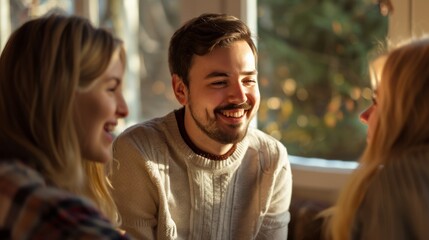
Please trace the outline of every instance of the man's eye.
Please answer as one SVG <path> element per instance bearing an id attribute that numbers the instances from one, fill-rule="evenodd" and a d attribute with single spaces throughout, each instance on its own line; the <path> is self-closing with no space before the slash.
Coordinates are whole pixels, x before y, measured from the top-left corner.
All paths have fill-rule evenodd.
<path id="1" fill-rule="evenodd" d="M 375 96 L 374 97 L 373 95 L 372 100 L 373 105 L 377 105 L 377 100 Z"/>
<path id="2" fill-rule="evenodd" d="M 226 85 L 226 81 L 215 81 L 217 82 L 212 82 L 211 85 L 217 87 L 223 86 Z"/>
<path id="3" fill-rule="evenodd" d="M 258 82 L 254 79 L 247 79 L 243 81 L 244 84 L 249 85 L 253 85 L 257 83 Z"/>

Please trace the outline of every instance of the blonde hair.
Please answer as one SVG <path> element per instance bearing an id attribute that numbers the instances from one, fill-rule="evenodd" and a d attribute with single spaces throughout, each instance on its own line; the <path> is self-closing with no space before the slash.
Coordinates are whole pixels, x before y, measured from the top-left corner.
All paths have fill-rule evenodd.
<path id="1" fill-rule="evenodd" d="M 26 22 L 11 35 L 0 57 L 0 146 L 0 157 L 3 162 L 7 159 L 18 158 L 37 169 L 50 184 L 69 191 L 92 198 L 101 209 L 112 221 L 116 221 L 116 208 L 106 185 L 104 167 L 82 159 L 73 116 L 74 98 L 75 92 L 86 88 L 106 70 L 115 51 L 120 51 L 124 62 L 124 52 L 121 41 L 105 30 L 93 27 L 88 20 L 74 16 L 49 15 Z"/>
<path id="2" fill-rule="evenodd" d="M 342 240 L 351 238 L 357 214 L 374 217 L 366 208 L 361 209 L 363 203 L 370 204 L 370 199 L 382 198 L 379 187 L 391 184 L 399 184 L 410 183 L 410 188 L 403 187 L 404 192 L 387 192 L 391 194 L 400 194 L 405 195 L 414 192 L 414 198 L 422 200 L 423 197 L 428 197 L 425 202 L 429 202 L 429 197 L 418 191 L 422 187 L 414 188 L 413 181 L 419 181 L 413 178 L 413 173 L 404 169 L 417 169 L 406 167 L 414 161 L 429 161 L 428 154 L 421 153 L 418 158 L 426 157 L 423 159 L 419 159 L 409 152 L 417 148 L 421 152 L 429 148 L 429 92 L 429 38 L 426 37 L 401 45 L 389 52 L 384 66 L 378 91 L 378 123 L 374 130 L 373 140 L 366 148 L 360 160 L 360 165 L 351 176 L 348 183 L 340 195 L 328 225 L 330 237 L 335 240 Z M 382 208 L 383 214 L 392 221 L 405 221 L 411 218 L 398 215 L 398 208 L 405 207 L 390 199 L 390 195 L 385 195 L 383 200 L 392 202 L 387 204 L 398 204 L 391 208 Z M 392 228 L 398 224 L 391 224 L 372 233 L 385 236 L 403 230 Z M 397 174 L 395 178 L 382 178 L 388 175 L 391 170 Z M 418 177 L 428 178 L 426 171 L 420 171 L 423 175 Z M 405 171 L 399 171 L 394 166 L 402 166 Z M 427 169 L 427 163 L 419 166 Z M 382 232 L 388 229 L 393 233 Z M 404 214 L 413 214 L 412 210 Z M 408 225 L 416 223 L 404 222 Z M 375 235 L 367 235 L 373 239 Z M 427 192 L 429 186 L 425 186 Z M 428 231 L 425 236 L 429 237 Z"/>
<path id="3" fill-rule="evenodd" d="M 371 83 L 372 89 L 375 90 L 377 89 L 380 83 L 382 73 L 385 62 L 387 58 L 387 55 L 385 54 L 381 54 L 383 55 L 380 55 L 376 58 L 370 62 L 369 66 L 369 70 Z"/>
<path id="4" fill-rule="evenodd" d="M 364 198 L 358 210 L 355 224 L 356 228 L 355 237 L 358 236 L 358 239 L 389 239 L 393 240 L 410 239 L 429 239 L 429 230 L 426 225 L 429 221 L 429 167 L 428 169 L 429 154 L 428 145 L 413 147 L 404 151 L 397 155 L 393 156 L 389 159 L 389 163 L 380 168 L 370 181 Z"/>

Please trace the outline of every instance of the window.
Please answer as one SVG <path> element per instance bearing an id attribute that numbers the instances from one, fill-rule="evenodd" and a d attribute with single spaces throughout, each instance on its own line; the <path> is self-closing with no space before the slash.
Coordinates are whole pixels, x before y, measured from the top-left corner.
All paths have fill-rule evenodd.
<path id="1" fill-rule="evenodd" d="M 69 0 L 41 1 L 37 4 L 33 4 L 33 1 L 19 0 L 0 0 L 0 49 L 2 49 L 8 38 L 11 32 L 32 17 L 42 15 L 49 11 L 57 10 L 69 13 L 73 12 L 73 3 Z"/>
<path id="2" fill-rule="evenodd" d="M 179 27 L 180 21 L 179 22 L 178 0 L 146 1 L 123 1 L 99 0 L 100 5 L 99 10 L 100 26 L 110 28 L 119 36 L 124 39 L 128 61 L 125 93 L 130 110 L 130 115 L 126 120 L 127 122 L 124 127 L 156 117 L 162 116 L 173 109 L 179 106 L 176 100 L 171 87 L 171 80 L 167 61 L 169 40 L 175 30 Z"/>
<path id="3" fill-rule="evenodd" d="M 258 117 L 258 127 L 277 138 L 287 146 L 290 154 L 306 157 L 315 157 L 327 159 L 356 160 L 365 147 L 366 128 L 359 120 L 359 115 L 370 103 L 372 92 L 367 72 L 368 60 L 371 54 L 386 39 L 388 27 L 388 18 L 381 13 L 380 4 L 365 0 L 351 1 L 329 0 L 320 1 L 308 0 L 285 0 L 283 1 L 258 1 L 258 36 L 260 89 L 263 97 Z"/>

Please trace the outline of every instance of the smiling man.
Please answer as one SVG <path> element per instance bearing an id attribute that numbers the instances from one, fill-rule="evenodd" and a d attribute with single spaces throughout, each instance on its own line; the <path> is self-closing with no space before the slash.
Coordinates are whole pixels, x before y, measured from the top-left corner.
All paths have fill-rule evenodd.
<path id="1" fill-rule="evenodd" d="M 248 28 L 244 23 L 235 17 L 219 14 L 204 14 L 189 21 L 176 31 L 170 42 L 169 61 L 173 90 L 178 101 L 183 107 L 162 117 L 138 124 L 124 131 L 114 143 L 114 156 L 119 165 L 114 167 L 112 176 L 113 192 L 123 223 L 122 228 L 138 239 L 286 239 L 290 216 L 289 211 L 292 183 L 291 171 L 286 149 L 280 142 L 260 131 L 249 126 L 259 107 L 260 97 L 257 79 L 257 53 Z"/>

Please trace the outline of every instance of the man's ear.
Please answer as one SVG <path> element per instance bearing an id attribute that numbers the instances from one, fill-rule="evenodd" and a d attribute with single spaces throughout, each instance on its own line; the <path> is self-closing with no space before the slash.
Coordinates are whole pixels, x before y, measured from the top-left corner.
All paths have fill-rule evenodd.
<path id="1" fill-rule="evenodd" d="M 177 74 L 173 74 L 172 76 L 172 80 L 173 90 L 176 98 L 181 105 L 186 105 L 188 101 L 188 90 L 182 79 Z"/>

